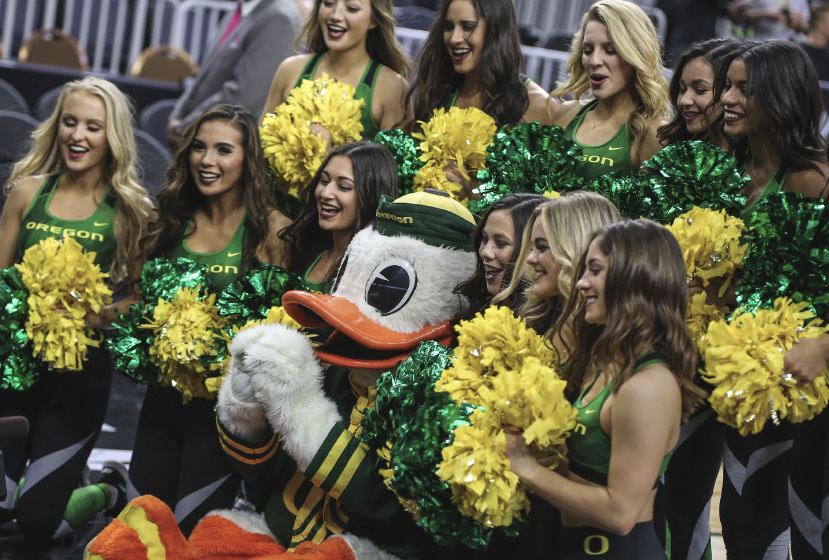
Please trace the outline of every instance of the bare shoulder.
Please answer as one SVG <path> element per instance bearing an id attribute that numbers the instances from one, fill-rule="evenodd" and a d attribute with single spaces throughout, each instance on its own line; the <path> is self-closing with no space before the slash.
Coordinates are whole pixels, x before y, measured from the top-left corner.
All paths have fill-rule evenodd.
<path id="1" fill-rule="evenodd" d="M 6 206 L 13 205 L 16 207 L 21 207 L 25 210 L 29 206 L 43 184 L 47 177 L 44 175 L 35 175 L 19 178 L 12 186 L 11 190 L 8 195 Z"/>
<path id="2" fill-rule="evenodd" d="M 539 85 L 531 81 L 527 86 L 529 105 L 522 119 L 526 122 L 532 122 L 537 121 L 543 124 L 552 124 L 556 112 L 559 105 L 558 101 L 553 98 Z"/>
<path id="3" fill-rule="evenodd" d="M 658 152 L 663 146 L 658 136 L 658 128 L 666 122 L 654 120 L 649 124 L 644 137 L 637 150 L 636 154 L 632 154 L 632 162 L 635 168 L 640 168 L 642 164 Z"/>
<path id="4" fill-rule="evenodd" d="M 268 216 L 269 226 L 269 236 L 273 236 L 281 230 L 288 226 L 292 223 L 292 220 L 280 211 L 276 209 L 272 209 Z"/>
<path id="5" fill-rule="evenodd" d="M 657 362 L 646 366 L 634 374 L 620 386 L 616 398 L 617 402 L 625 401 L 634 404 L 639 403 L 643 405 L 652 406 L 658 403 L 665 403 L 680 399 L 680 388 L 673 374 L 664 362 Z"/>
<path id="6" fill-rule="evenodd" d="M 378 93 L 386 99 L 394 99 L 397 103 L 401 96 L 405 96 L 408 92 L 410 88 L 409 84 L 405 78 L 390 68 L 382 65 L 378 73 L 377 83 L 383 86 L 376 89 L 376 93 Z"/>
<path id="7" fill-rule="evenodd" d="M 578 112 L 585 104 L 578 100 L 569 100 L 561 103 L 556 110 L 551 123 L 564 129 L 576 115 Z"/>
<path id="8" fill-rule="evenodd" d="M 829 167 L 825 164 L 819 163 L 820 171 L 810 169 L 794 171 L 790 172 L 785 180 L 784 190 L 791 190 L 802 194 L 808 197 L 829 199 Z"/>

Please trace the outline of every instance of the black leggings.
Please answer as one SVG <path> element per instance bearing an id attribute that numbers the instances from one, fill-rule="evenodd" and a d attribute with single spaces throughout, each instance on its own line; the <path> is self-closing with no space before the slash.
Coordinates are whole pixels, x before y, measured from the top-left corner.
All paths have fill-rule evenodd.
<path id="1" fill-rule="evenodd" d="M 140 415 L 135 444 L 129 471 L 128 498 L 149 494 L 161 499 L 174 511 L 181 530 L 188 535 L 199 520 L 214 508 L 231 508 L 236 498 L 240 483 L 240 476 L 233 471 L 220 444 L 216 423 L 213 400 L 195 398 L 183 405 L 181 393 L 172 388 L 151 388 L 147 390 Z"/>
<path id="2" fill-rule="evenodd" d="M 711 557 L 710 548 L 711 530 L 709 524 L 711 500 L 717 476 L 721 465 L 725 425 L 716 419 L 716 414 L 709 406 L 705 406 L 681 426 L 680 439 L 660 484 L 656 509 L 664 511 L 663 518 L 655 520 L 658 535 L 665 535 L 665 520 L 670 534 L 670 556 L 672 560 L 700 560 Z"/>
<path id="3" fill-rule="evenodd" d="M 789 475 L 789 507 L 791 518 L 791 541 L 792 555 L 795 560 L 819 560 L 824 558 L 824 551 L 829 551 L 829 533 L 826 529 L 826 524 L 829 519 L 829 480 L 827 480 L 827 451 L 829 451 L 829 409 L 810 421 L 794 425 L 794 437 L 791 455 L 791 465 Z"/>
<path id="4" fill-rule="evenodd" d="M 652 521 L 637 524 L 630 533 L 624 536 L 613 534 L 606 531 L 591 527 L 563 527 L 561 537 L 562 553 L 560 557 L 563 560 L 586 560 L 590 559 L 609 560 L 663 560 L 667 559 L 665 552 L 657 537 Z"/>
<path id="5" fill-rule="evenodd" d="M 26 475 L 15 508 L 18 528 L 28 540 L 46 542 L 71 533 L 71 528 L 63 519 L 66 506 L 73 491 L 80 485 L 83 470 L 104 421 L 112 379 L 112 366 L 109 354 L 102 349 L 90 349 L 89 358 L 83 370 L 76 372 L 56 372 L 43 368 L 35 385 L 26 392 L 6 390 L 0 392 L 0 416 L 23 415 L 30 423 L 29 437 L 12 440 L 0 440 L 6 473 L 5 483 L 8 493 L 4 508 L 11 509 L 20 477 Z M 28 459 L 30 465 L 23 472 Z"/>
<path id="6" fill-rule="evenodd" d="M 736 430 L 729 428 L 725 431 L 724 477 L 720 508 L 723 537 L 728 560 L 787 560 L 789 552 L 788 476 L 791 454 L 793 426 L 785 421 L 778 427 L 769 422 L 760 433 L 742 437 Z"/>

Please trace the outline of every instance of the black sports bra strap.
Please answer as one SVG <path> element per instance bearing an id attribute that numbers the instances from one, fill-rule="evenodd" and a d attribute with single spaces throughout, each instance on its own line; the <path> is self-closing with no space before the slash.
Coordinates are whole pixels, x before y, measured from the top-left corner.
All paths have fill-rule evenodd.
<path id="1" fill-rule="evenodd" d="M 60 178 L 61 174 L 56 174 L 49 177 L 41 193 L 43 195 L 51 193 L 56 187 Z"/>
<path id="2" fill-rule="evenodd" d="M 372 59 L 369 66 L 368 70 L 365 74 L 363 81 L 364 84 L 370 88 L 374 81 L 376 73 L 379 71 L 381 64 L 378 62 Z"/>
<path id="3" fill-rule="evenodd" d="M 317 53 L 310 59 L 304 68 L 300 76 L 300 79 L 304 79 L 313 80 L 313 74 L 318 64 L 324 53 Z"/>
<path id="4" fill-rule="evenodd" d="M 781 165 L 777 170 L 774 177 L 775 181 L 779 184 L 781 184 L 784 179 L 786 174 L 788 170 L 786 166 L 785 165 Z"/>

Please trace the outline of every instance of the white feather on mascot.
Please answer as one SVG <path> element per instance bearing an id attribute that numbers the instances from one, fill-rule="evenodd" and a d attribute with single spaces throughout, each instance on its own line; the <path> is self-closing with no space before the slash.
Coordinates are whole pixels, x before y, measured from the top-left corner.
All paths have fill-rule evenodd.
<path id="1" fill-rule="evenodd" d="M 348 249 L 332 295 L 288 291 L 282 298 L 284 309 L 303 326 L 333 331 L 316 350 L 302 332 L 280 324 L 261 325 L 240 331 L 230 346 L 232 357 L 229 372 L 220 389 L 217 410 L 220 437 L 228 458 L 248 481 L 257 481 L 268 490 L 263 500 L 263 513 L 215 510 L 198 524 L 188 540 L 181 533 L 169 508 L 154 497 L 138 497 L 87 547 L 86 560 L 151 560 L 157 558 L 216 560 L 267 558 L 385 559 L 431 556 L 432 538 L 416 526 L 393 493 L 386 488 L 375 465 L 377 453 L 358 439 L 365 410 L 374 404 L 377 378 L 408 356 L 423 341 L 434 340 L 447 344 L 452 336 L 449 320 L 461 310 L 462 300 L 452 292 L 457 284 L 474 273 L 475 259 L 469 242 L 475 219 L 462 205 L 436 192 L 418 192 L 393 200 L 385 196 L 377 210 L 377 227 L 357 232 Z"/>

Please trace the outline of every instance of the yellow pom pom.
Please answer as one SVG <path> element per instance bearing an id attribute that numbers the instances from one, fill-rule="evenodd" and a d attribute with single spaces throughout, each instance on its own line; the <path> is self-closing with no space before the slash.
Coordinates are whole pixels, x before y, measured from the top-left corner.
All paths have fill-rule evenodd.
<path id="1" fill-rule="evenodd" d="M 549 190 L 551 191 L 545 191 L 541 194 L 545 197 L 549 199 L 555 199 L 560 197 L 561 195 L 560 193 L 554 190 Z"/>
<path id="2" fill-rule="evenodd" d="M 453 443 L 443 449 L 443 459 L 437 475 L 449 484 L 462 512 L 487 525 L 509 525 L 516 516 L 520 518 L 528 505 L 524 491 L 518 484 L 504 453 L 505 436 L 501 425 L 508 425 L 523 431 L 525 440 L 538 457 L 556 455 L 556 461 L 561 458 L 560 449 L 576 422 L 576 413 L 564 396 L 565 383 L 551 365 L 557 363 L 554 353 L 540 336 L 506 307 L 490 307 L 470 321 L 461 322 L 457 328 L 459 335 L 452 366 L 444 370 L 435 390 L 449 392 L 456 402 L 466 402 L 484 408 L 472 414 L 472 425 L 456 428 Z"/>
<path id="3" fill-rule="evenodd" d="M 718 277 L 725 278 L 719 296 L 724 294 L 736 270 L 742 268 L 744 258 L 748 245 L 738 243 L 745 225 L 740 219 L 728 216 L 724 210 L 717 211 L 706 208 L 695 207 L 675 219 L 672 225 L 667 226 L 677 239 L 684 254 L 688 278 L 696 276 L 702 279 L 704 287 L 708 285 L 711 278 Z"/>
<path id="4" fill-rule="evenodd" d="M 63 239 L 47 238 L 27 249 L 21 262 L 15 265 L 29 291 L 28 305 L 29 313 L 26 325 L 27 334 L 32 343 L 32 354 L 51 367 L 64 370 L 80 370 L 87 359 L 88 347 L 99 347 L 100 337 L 91 329 L 86 328 L 85 320 L 86 314 L 99 312 L 102 306 L 112 301 L 112 292 L 105 282 L 108 274 L 102 273 L 99 266 L 94 264 L 95 252 L 86 252 L 74 238 L 68 237 Z"/>
<path id="5" fill-rule="evenodd" d="M 798 382 L 784 374 L 783 361 L 786 353 L 800 338 L 814 338 L 825 334 L 828 330 L 817 320 L 804 323 L 813 316 L 806 303 L 795 304 L 787 298 L 777 298 L 772 310 L 760 309 L 756 314 L 736 312 L 729 323 L 715 322 L 710 325 L 704 348 L 705 369 L 702 378 L 716 386 L 709 398 L 721 421 L 737 428 L 741 434 L 758 433 L 769 418 L 776 424 L 787 417 L 793 423 L 810 419 L 823 410 L 829 401 L 829 388 L 827 384 L 828 368 L 815 380 L 808 383 Z"/>
<path id="6" fill-rule="evenodd" d="M 478 171 L 486 168 L 485 163 L 488 147 L 492 142 L 497 129 L 494 119 L 477 108 L 461 109 L 453 106 L 448 112 L 442 108 L 436 109 L 428 123 L 421 121 L 422 133 L 412 133 L 413 138 L 421 140 L 420 148 L 422 153 L 420 158 L 426 165 L 430 164 L 440 169 L 455 164 L 463 177 L 469 179 L 468 171 Z"/>
<path id="7" fill-rule="evenodd" d="M 266 158 L 280 181 L 280 186 L 286 194 L 298 198 L 305 186 L 309 183 L 327 154 L 327 144 L 321 134 L 312 132 L 312 125 L 319 125 L 330 134 L 330 147 L 335 148 L 345 143 L 360 140 L 363 128 L 360 119 L 364 100 L 354 98 L 355 89 L 349 85 L 335 80 L 323 73 L 322 77 L 314 81 L 305 80 L 290 92 L 288 99 L 265 117 L 260 128 L 260 140 Z"/>
<path id="8" fill-rule="evenodd" d="M 470 417 L 472 424 L 461 426 L 455 430 L 453 444 L 442 449 L 442 461 L 437 472 L 439 478 L 449 483 L 460 512 L 487 526 L 510 526 L 516 517 L 521 519 L 530 506 L 524 489 L 519 483 L 518 477 L 509 468 L 509 461 L 505 456 L 506 438 L 497 414 L 479 409 L 474 411 Z"/>
<path id="9" fill-rule="evenodd" d="M 693 341 L 698 350 L 702 352 L 707 340 L 708 327 L 712 322 L 723 321 L 728 313 L 728 308 L 723 305 L 710 305 L 706 303 L 707 294 L 704 292 L 692 295 L 688 310 L 687 325 Z"/>
<path id="10" fill-rule="evenodd" d="M 174 387 L 181 392 L 185 403 L 194 397 L 208 398 L 212 396 L 204 385 L 205 375 L 208 371 L 201 362 L 201 357 L 214 354 L 218 351 L 217 342 L 213 331 L 226 325 L 226 319 L 220 316 L 215 305 L 215 294 L 204 296 L 199 293 L 201 287 L 179 289 L 172 301 L 160 300 L 154 310 L 152 321 L 139 327 L 153 329 L 154 339 L 150 351 L 150 360 L 159 371 L 159 379 L 163 384 Z"/>
<path id="11" fill-rule="evenodd" d="M 449 181 L 444 170 L 432 163 L 424 166 L 420 169 L 414 179 L 413 186 L 413 192 L 419 192 L 428 189 L 433 189 L 443 191 L 449 193 L 452 198 L 465 205 L 468 200 L 464 194 L 463 186 L 457 182 Z"/>

